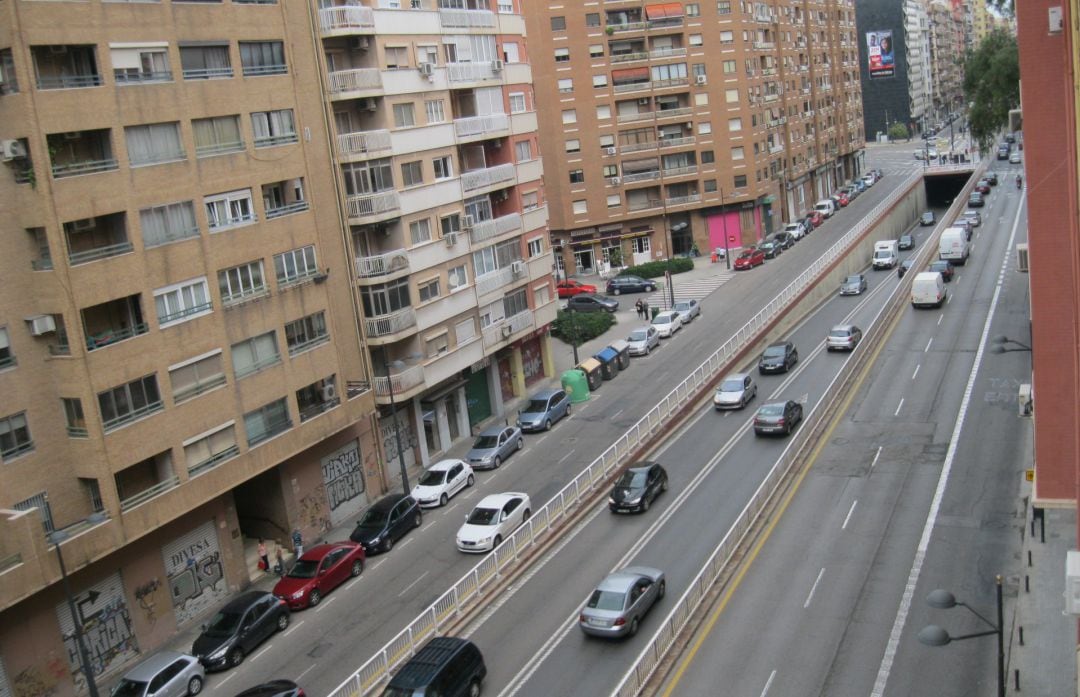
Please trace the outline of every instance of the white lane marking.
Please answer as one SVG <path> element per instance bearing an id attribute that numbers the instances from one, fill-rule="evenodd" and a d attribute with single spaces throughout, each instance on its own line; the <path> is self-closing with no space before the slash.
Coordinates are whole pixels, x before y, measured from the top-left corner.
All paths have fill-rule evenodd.
<path id="1" fill-rule="evenodd" d="M 283 637 L 287 636 L 305 622 L 302 619 L 300 622 L 295 623 L 288 629 L 284 632 L 282 634 Z"/>
<path id="2" fill-rule="evenodd" d="M 550 434 L 550 432 L 549 432 L 537 439 L 533 442 L 533 445 L 538 445 L 542 443 Z"/>
<path id="3" fill-rule="evenodd" d="M 804 603 L 804 609 L 808 608 L 812 600 L 814 594 L 822 578 L 825 571 L 824 566 L 820 571 Z"/>
<path id="4" fill-rule="evenodd" d="M 425 577 L 430 573 L 430 571 L 426 571 L 419 576 L 416 580 L 404 588 L 398 595 L 398 597 L 404 596 L 409 590 L 415 586 Z"/>
<path id="5" fill-rule="evenodd" d="M 268 644 L 264 649 L 252 657 L 250 660 L 253 661 L 257 660 L 259 658 L 272 648 L 272 644 Z"/>
<path id="6" fill-rule="evenodd" d="M 574 450 L 570 450 L 570 451 L 566 453 L 563 457 L 558 460 L 557 463 L 561 463 L 568 458 L 574 453 Z"/>
<path id="7" fill-rule="evenodd" d="M 847 526 L 852 516 L 857 504 L 857 499 L 851 503 L 852 504 L 842 525 L 842 530 L 846 529 Z"/>
<path id="8" fill-rule="evenodd" d="M 314 664 L 305 669 L 301 674 L 299 674 L 296 679 L 296 682 L 300 682 L 304 675 L 305 675 L 317 666 Z"/>
<path id="9" fill-rule="evenodd" d="M 883 446 L 879 446 L 872 461 L 870 465 L 870 469 L 873 469 L 877 462 L 881 454 Z"/>
<path id="10" fill-rule="evenodd" d="M 323 610 L 327 606 L 336 600 L 336 596 L 335 596 L 319 604 L 319 606 L 315 608 L 315 612 L 319 612 Z"/>
<path id="11" fill-rule="evenodd" d="M 933 337 L 931 337 L 926 346 L 924 349 L 924 353 L 928 352 L 931 346 L 933 341 Z"/>
<path id="12" fill-rule="evenodd" d="M 914 380 L 920 370 L 921 364 L 917 364 L 917 365 L 911 377 L 912 380 Z"/>
<path id="13" fill-rule="evenodd" d="M 943 320 L 943 315 L 940 315 L 939 313 L 939 317 L 937 321 L 938 326 L 940 326 L 942 324 Z"/>
<path id="14" fill-rule="evenodd" d="M 901 398 L 901 399 L 894 413 L 894 416 L 898 416 L 900 412 L 904 402 L 904 398 Z"/>
<path id="15" fill-rule="evenodd" d="M 411 537 L 399 546 L 400 547 L 404 547 L 411 543 L 415 538 Z M 417 528 L 422 530 L 422 525 L 421 528 Z"/>
<path id="16" fill-rule="evenodd" d="M 759 697 L 765 697 L 773 682 L 776 676 L 777 671 L 773 670 L 770 675 Z"/>
<path id="17" fill-rule="evenodd" d="M 621 409 L 620 410 L 616 412 L 610 417 L 613 422 L 618 416 L 620 414 L 625 410 Z"/>
<path id="18" fill-rule="evenodd" d="M 963 396 L 939 479 L 893 625 L 870 697 L 883 697 L 887 683 L 911 605 L 941 504 L 951 471 L 964 421 L 985 350 L 993 317 L 1004 285 L 1004 272 L 1010 258 L 1007 252 L 1002 262 L 993 297 L 987 314 L 972 368 Z M 1023 207 L 1023 201 L 1016 214 L 1006 250 L 1012 250 Z"/>
<path id="19" fill-rule="evenodd" d="M 233 673 L 219 681 L 217 681 L 214 687 L 216 689 L 220 688 L 223 684 L 234 677 L 238 673 Z"/>

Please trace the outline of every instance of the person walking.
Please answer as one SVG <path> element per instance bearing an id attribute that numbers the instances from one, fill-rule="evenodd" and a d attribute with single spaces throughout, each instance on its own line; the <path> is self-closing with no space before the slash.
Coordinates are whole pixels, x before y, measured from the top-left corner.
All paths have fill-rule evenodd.
<path id="1" fill-rule="evenodd" d="M 635 306 L 638 318 L 640 319 L 644 318 L 644 306 L 642 300 L 638 299 Z"/>
<path id="2" fill-rule="evenodd" d="M 276 561 L 274 571 L 279 577 L 283 577 L 285 573 L 285 563 L 282 549 L 284 548 L 278 543 L 276 551 Z"/>
<path id="3" fill-rule="evenodd" d="M 303 550 L 303 542 L 301 534 L 298 528 L 294 528 L 292 535 L 292 540 L 296 559 L 298 559 L 302 556 Z"/>
<path id="4" fill-rule="evenodd" d="M 257 551 L 260 562 L 260 570 L 266 571 L 270 569 L 267 548 L 263 539 L 259 538 Z"/>
<path id="5" fill-rule="evenodd" d="M 649 320 L 650 318 L 649 314 L 650 310 L 648 300 L 641 301 L 643 306 L 643 316 L 645 320 Z"/>

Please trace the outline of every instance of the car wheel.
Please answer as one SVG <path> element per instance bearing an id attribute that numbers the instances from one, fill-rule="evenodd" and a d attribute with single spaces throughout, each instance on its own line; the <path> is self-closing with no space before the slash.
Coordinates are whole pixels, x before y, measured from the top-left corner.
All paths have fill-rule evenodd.
<path id="1" fill-rule="evenodd" d="M 242 663 L 244 656 L 244 651 L 237 646 L 230 651 L 227 658 L 227 662 L 230 667 L 236 667 Z"/>
<path id="2" fill-rule="evenodd" d="M 501 535 L 496 535 L 493 541 L 492 549 L 494 549 L 500 545 L 501 544 L 503 539 Z"/>
<path id="3" fill-rule="evenodd" d="M 518 439 L 516 448 L 517 450 L 521 450 L 524 446 L 524 441 L 522 437 Z"/>
<path id="4" fill-rule="evenodd" d="M 550 430 L 552 426 L 552 422 L 551 422 L 550 418 L 545 421 L 545 430 Z"/>
<path id="5" fill-rule="evenodd" d="M 638 631 L 639 625 L 639 621 L 636 616 L 631 622 L 630 628 L 628 634 L 631 637 L 636 635 Z"/>
<path id="6" fill-rule="evenodd" d="M 665 596 L 666 592 L 666 581 L 662 580 L 659 585 L 657 599 L 661 599 Z"/>
<path id="7" fill-rule="evenodd" d="M 493 467 L 494 469 L 498 469 L 500 467 L 501 463 L 501 457 L 497 455 L 496 455 L 493 461 Z"/>
<path id="8" fill-rule="evenodd" d="M 278 631 L 282 631 L 288 627 L 290 621 L 290 617 L 287 611 L 278 617 L 277 623 L 277 627 Z"/>
<path id="9" fill-rule="evenodd" d="M 666 476 L 662 483 L 661 487 L 661 491 L 664 492 L 668 491 L 669 486 L 669 482 Z"/>
<path id="10" fill-rule="evenodd" d="M 419 511 L 417 511 L 415 517 L 413 525 L 414 528 L 419 528 L 422 524 L 422 513 Z"/>
<path id="11" fill-rule="evenodd" d="M 650 502 L 648 498 L 643 498 L 641 505 L 641 510 L 643 513 L 648 511 L 650 507 Z"/>
<path id="12" fill-rule="evenodd" d="M 646 291 L 649 292 L 655 292 L 656 290 L 656 286 L 652 285 L 648 286 L 646 286 Z"/>
<path id="13" fill-rule="evenodd" d="M 440 506 L 445 506 L 448 502 L 448 498 L 447 494 L 443 493 L 440 498 L 439 503 Z"/>
<path id="14" fill-rule="evenodd" d="M 523 514 L 522 522 L 524 523 L 524 522 L 528 521 L 531 515 L 531 513 L 530 509 L 526 508 Z"/>
<path id="15" fill-rule="evenodd" d="M 187 694 L 192 697 L 199 694 L 202 690 L 203 684 L 203 679 L 198 676 L 194 676 L 188 681 Z"/>
<path id="16" fill-rule="evenodd" d="M 355 560 L 351 568 L 351 577 L 357 577 L 361 575 L 363 571 L 363 562 L 360 560 Z"/>
<path id="17" fill-rule="evenodd" d="M 479 697 L 481 693 L 481 686 L 479 680 L 474 680 L 469 683 L 468 696 L 471 697 Z"/>
<path id="18" fill-rule="evenodd" d="M 621 294 L 621 290 L 617 287 L 613 289 L 612 294 L 616 295 L 617 296 Z"/>
<path id="19" fill-rule="evenodd" d="M 572 408 L 572 404 L 568 404 L 566 409 L 565 416 L 568 417 L 571 415 Z"/>
<path id="20" fill-rule="evenodd" d="M 467 487 L 471 487 L 475 484 L 475 480 L 474 475 L 470 474 L 467 479 Z"/>
<path id="21" fill-rule="evenodd" d="M 321 594 L 318 589 L 314 589 L 309 596 L 309 607 L 316 607 L 321 601 Z"/>
<path id="22" fill-rule="evenodd" d="M 388 537 L 383 545 L 383 550 L 388 553 L 392 550 L 394 543 L 392 538 Z"/>

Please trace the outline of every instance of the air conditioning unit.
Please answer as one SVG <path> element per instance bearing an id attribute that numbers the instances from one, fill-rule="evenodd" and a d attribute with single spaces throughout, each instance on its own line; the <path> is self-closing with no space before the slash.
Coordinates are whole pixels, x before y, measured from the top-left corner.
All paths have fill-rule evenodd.
<path id="1" fill-rule="evenodd" d="M 19 158 L 25 158 L 27 155 L 26 149 L 22 142 L 18 140 L 4 140 L 0 142 L 0 151 L 2 151 L 2 161 L 8 161 Z"/>
<path id="2" fill-rule="evenodd" d="M 512 335 L 513 331 L 513 327 L 508 324 L 501 326 L 501 336 L 504 338 L 508 338 Z"/>
<path id="3" fill-rule="evenodd" d="M 494 73 L 502 72 L 504 68 L 504 61 L 500 59 L 495 59 L 497 60 L 492 61 L 492 69 Z"/>
<path id="4" fill-rule="evenodd" d="M 366 98 L 362 101 L 362 105 L 364 109 L 370 112 L 375 112 L 377 109 L 377 101 L 373 98 Z"/>
<path id="5" fill-rule="evenodd" d="M 324 402 L 334 401 L 337 397 L 336 387 L 334 383 L 330 382 L 323 385 L 321 391 L 321 395 Z"/>
<path id="6" fill-rule="evenodd" d="M 434 67 L 432 63 L 424 62 L 419 64 L 419 71 L 422 75 L 427 76 L 432 76 L 433 74 Z"/>
<path id="7" fill-rule="evenodd" d="M 475 222 L 474 216 L 466 214 L 462 218 L 462 223 L 463 229 L 467 230 L 471 230 L 474 226 Z"/>
<path id="8" fill-rule="evenodd" d="M 617 186 L 621 184 L 621 178 L 619 177 L 610 177 L 609 181 L 611 185 Z"/>
<path id="9" fill-rule="evenodd" d="M 1029 272 L 1029 264 L 1028 247 L 1027 243 L 1016 244 L 1017 266 L 1017 271 L 1024 272 Z"/>
<path id="10" fill-rule="evenodd" d="M 26 319 L 31 335 L 36 336 L 42 336 L 48 333 L 55 332 L 56 328 L 55 320 L 52 315 L 39 315 Z"/>
<path id="11" fill-rule="evenodd" d="M 513 275 L 518 276 L 523 275 L 525 268 L 524 262 L 520 260 L 514 260 L 511 265 L 511 271 Z"/>
<path id="12" fill-rule="evenodd" d="M 616 147 L 605 147 L 604 150 L 604 154 L 607 155 L 611 156 L 616 155 L 617 151 Z"/>
<path id="13" fill-rule="evenodd" d="M 76 220 L 70 223 L 72 230 L 76 232 L 84 232 L 94 230 L 96 227 L 96 218 L 94 217 Z"/>
<path id="14" fill-rule="evenodd" d="M 445 235 L 443 239 L 447 247 L 453 247 L 457 242 L 457 232 L 450 232 Z"/>
<path id="15" fill-rule="evenodd" d="M 697 75 L 694 82 L 698 85 L 707 85 L 707 75 Z"/>
<path id="16" fill-rule="evenodd" d="M 355 37 L 350 40 L 348 45 L 351 50 L 361 50 L 365 51 L 369 49 L 370 45 L 369 37 L 364 36 L 359 37 Z"/>
<path id="17" fill-rule="evenodd" d="M 1032 385 L 1029 383 L 1023 383 L 1019 385 L 1018 394 L 1018 414 L 1021 416 L 1031 416 L 1033 412 L 1033 398 Z"/>

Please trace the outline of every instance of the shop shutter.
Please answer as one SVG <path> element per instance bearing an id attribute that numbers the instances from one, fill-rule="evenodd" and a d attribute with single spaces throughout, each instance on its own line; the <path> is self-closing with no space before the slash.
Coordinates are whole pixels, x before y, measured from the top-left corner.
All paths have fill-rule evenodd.
<path id="1" fill-rule="evenodd" d="M 139 650 L 123 588 L 120 572 L 116 572 L 88 589 L 75 591 L 73 601 L 82 623 L 84 640 L 93 673 L 98 676 L 113 672 L 139 658 Z M 75 638 L 75 625 L 66 598 L 56 605 L 56 611 L 71 671 L 78 686 L 82 684 L 80 659 Z"/>
<path id="2" fill-rule="evenodd" d="M 197 527 L 188 533 L 163 546 L 161 550 L 177 625 L 181 627 L 228 597 L 215 523 L 211 520 Z"/>

